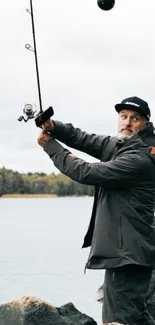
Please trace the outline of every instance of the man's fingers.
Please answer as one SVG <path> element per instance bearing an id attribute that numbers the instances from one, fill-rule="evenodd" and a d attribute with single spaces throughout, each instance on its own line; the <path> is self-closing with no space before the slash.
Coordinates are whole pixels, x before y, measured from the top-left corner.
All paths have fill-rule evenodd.
<path id="1" fill-rule="evenodd" d="M 44 130 L 48 127 L 48 123 L 44 122 L 42 125 L 42 129 Z"/>

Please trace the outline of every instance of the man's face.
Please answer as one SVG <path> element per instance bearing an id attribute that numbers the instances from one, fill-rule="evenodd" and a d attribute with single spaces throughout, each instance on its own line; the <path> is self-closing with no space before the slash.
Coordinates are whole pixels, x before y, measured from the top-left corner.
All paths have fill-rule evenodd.
<path id="1" fill-rule="evenodd" d="M 146 120 L 143 116 L 136 112 L 131 110 L 121 110 L 119 114 L 119 126 L 118 135 L 120 139 L 122 138 L 127 139 L 129 138 L 138 132 L 146 126 Z"/>

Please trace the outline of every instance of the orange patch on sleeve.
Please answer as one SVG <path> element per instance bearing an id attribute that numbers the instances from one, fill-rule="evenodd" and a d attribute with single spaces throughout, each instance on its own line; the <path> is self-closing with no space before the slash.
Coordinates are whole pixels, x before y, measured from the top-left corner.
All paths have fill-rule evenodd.
<path id="1" fill-rule="evenodd" d="M 155 147 L 152 147 L 151 152 L 151 154 L 155 154 Z"/>

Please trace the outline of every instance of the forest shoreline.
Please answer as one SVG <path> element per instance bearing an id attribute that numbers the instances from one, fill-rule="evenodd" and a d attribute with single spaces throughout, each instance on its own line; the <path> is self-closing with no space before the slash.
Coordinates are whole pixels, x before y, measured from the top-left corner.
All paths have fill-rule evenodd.
<path id="1" fill-rule="evenodd" d="M 0 197 L 2 198 L 55 198 L 59 196 L 55 194 L 54 194 L 5 194 Z"/>

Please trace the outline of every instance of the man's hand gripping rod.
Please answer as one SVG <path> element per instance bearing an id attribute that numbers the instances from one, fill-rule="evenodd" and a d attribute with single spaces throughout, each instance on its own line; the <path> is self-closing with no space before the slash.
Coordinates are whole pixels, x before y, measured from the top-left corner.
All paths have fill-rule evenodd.
<path id="1" fill-rule="evenodd" d="M 29 44 L 27 44 L 25 45 L 26 49 L 27 49 L 34 52 L 35 57 L 35 61 L 37 78 L 37 82 L 39 99 L 39 103 L 40 109 L 39 114 L 38 112 L 36 116 L 36 109 L 35 107 L 34 109 L 32 104 L 26 104 L 23 110 L 23 112 L 25 116 L 20 116 L 18 119 L 18 121 L 22 121 L 23 119 L 26 123 L 29 119 L 35 118 L 35 122 L 37 127 L 39 127 L 47 120 L 52 116 L 53 116 L 54 112 L 52 107 L 49 107 L 47 110 L 43 111 L 42 106 L 41 91 L 40 87 L 39 70 L 38 65 L 37 52 L 35 35 L 35 31 L 34 20 L 33 9 L 32 0 L 30 0 L 30 11 L 29 9 L 25 10 L 31 15 L 32 27 L 33 38 L 34 48 Z"/>

